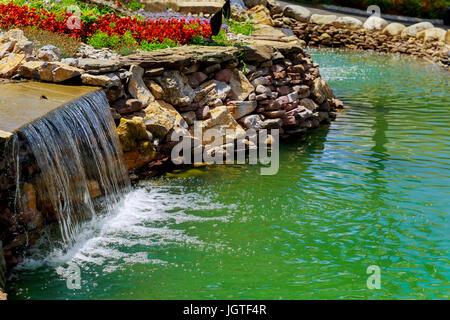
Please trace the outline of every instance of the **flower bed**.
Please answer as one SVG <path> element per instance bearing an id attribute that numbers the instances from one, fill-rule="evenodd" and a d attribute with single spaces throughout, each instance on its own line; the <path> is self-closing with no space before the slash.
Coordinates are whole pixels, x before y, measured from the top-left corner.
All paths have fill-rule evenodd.
<path id="1" fill-rule="evenodd" d="M 21 6 L 13 3 L 0 4 L 0 28 L 7 28 L 12 26 L 23 27 L 34 27 L 53 32 L 68 34 L 80 39 L 86 40 L 98 32 L 102 32 L 110 36 L 123 36 L 128 32 L 138 43 L 147 42 L 163 42 L 169 39 L 181 44 L 189 44 L 192 38 L 199 36 L 205 37 L 209 37 L 211 33 L 210 25 L 205 20 L 199 19 L 172 18 L 168 19 L 161 18 L 155 19 L 140 19 L 136 17 L 121 17 L 115 14 L 109 13 L 102 15 L 79 13 L 79 17 L 71 12 L 53 12 L 42 9 L 32 8 L 26 5 Z"/>

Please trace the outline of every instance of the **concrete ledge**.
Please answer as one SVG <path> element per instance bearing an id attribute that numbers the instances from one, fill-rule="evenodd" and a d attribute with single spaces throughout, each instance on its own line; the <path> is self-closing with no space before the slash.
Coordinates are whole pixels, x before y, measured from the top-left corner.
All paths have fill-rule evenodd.
<path id="1" fill-rule="evenodd" d="M 0 83 L 0 119 L 3 119 L 0 123 L 0 134 L 5 135 L 15 132 L 23 126 L 44 116 L 48 113 L 78 98 L 98 89 L 97 87 L 69 86 L 35 82 L 22 82 L 18 83 L 9 82 L 5 83 Z"/>

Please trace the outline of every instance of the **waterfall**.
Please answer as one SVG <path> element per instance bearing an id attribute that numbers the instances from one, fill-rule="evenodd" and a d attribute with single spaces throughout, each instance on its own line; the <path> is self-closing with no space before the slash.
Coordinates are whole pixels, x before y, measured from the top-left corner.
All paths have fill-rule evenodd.
<path id="1" fill-rule="evenodd" d="M 21 167 L 17 172 L 21 174 L 16 203 L 20 212 L 30 210 L 25 181 L 32 180 L 37 200 L 40 206 L 39 211 L 51 211 L 58 222 L 62 239 L 68 245 L 72 244 L 75 236 L 79 231 L 79 222 L 93 217 L 96 211 L 94 198 L 101 197 L 103 206 L 112 207 L 117 203 L 129 187 L 128 173 L 124 163 L 121 149 L 115 129 L 115 125 L 109 110 L 109 104 L 103 91 L 94 91 L 55 110 L 45 116 L 21 128 L 17 134 L 19 138 L 19 150 Z M 35 165 L 30 167 L 29 161 L 24 168 L 26 153 L 21 149 L 27 149 Z M 32 178 L 29 177 L 29 171 L 33 171 Z"/>

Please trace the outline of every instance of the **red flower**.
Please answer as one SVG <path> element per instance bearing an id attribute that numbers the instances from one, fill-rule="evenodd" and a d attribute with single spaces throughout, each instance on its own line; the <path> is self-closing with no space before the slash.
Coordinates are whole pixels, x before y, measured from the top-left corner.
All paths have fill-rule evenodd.
<path id="1" fill-rule="evenodd" d="M 121 36 L 130 30 L 136 41 L 141 42 L 144 40 L 151 42 L 156 40 L 162 42 L 165 38 L 175 40 L 183 44 L 188 44 L 194 36 L 200 35 L 204 37 L 209 37 L 211 33 L 210 25 L 199 20 L 189 23 L 185 19 L 178 20 L 176 19 L 164 20 L 165 19 L 141 21 L 134 17 L 121 17 L 114 14 L 107 14 L 103 17 L 89 18 L 88 23 L 83 23 L 83 18 L 79 29 L 73 27 L 73 19 L 69 20 L 74 14 L 70 12 L 52 13 L 43 9 L 39 10 L 25 6 L 20 6 L 10 3 L 6 4 L 0 4 L 0 27 L 16 26 L 21 27 L 34 26 L 38 28 L 54 32 L 70 34 L 76 37 L 80 37 L 84 40 L 98 31 L 102 31 L 110 35 L 117 35 Z"/>

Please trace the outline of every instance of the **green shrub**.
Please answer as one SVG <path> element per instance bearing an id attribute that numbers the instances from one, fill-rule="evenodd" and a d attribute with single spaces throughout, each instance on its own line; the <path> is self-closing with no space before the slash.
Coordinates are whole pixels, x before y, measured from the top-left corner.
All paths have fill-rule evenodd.
<path id="1" fill-rule="evenodd" d="M 229 27 L 231 32 L 232 32 L 236 34 L 240 34 L 250 36 L 255 29 L 254 25 L 248 21 L 247 21 L 243 23 L 237 22 L 230 20 L 226 21 L 226 23 Z"/>
<path id="2" fill-rule="evenodd" d="M 108 48 L 116 51 L 123 55 L 131 54 L 135 52 L 139 46 L 137 42 L 133 37 L 132 32 L 128 31 L 122 36 L 114 35 L 110 36 L 103 32 L 99 31 L 90 37 L 87 41 L 87 43 L 97 49 Z"/>
<path id="3" fill-rule="evenodd" d="M 169 39 L 164 39 L 164 41 L 162 42 L 155 41 L 151 42 L 149 42 L 145 40 L 141 42 L 140 47 L 142 50 L 147 51 L 151 51 L 161 49 L 169 48 L 174 47 L 178 45 L 178 43 L 173 40 Z"/>
<path id="4" fill-rule="evenodd" d="M 142 8 L 144 6 L 139 2 L 134 0 L 128 3 L 128 8 L 130 8 L 132 10 L 136 11 Z"/>

